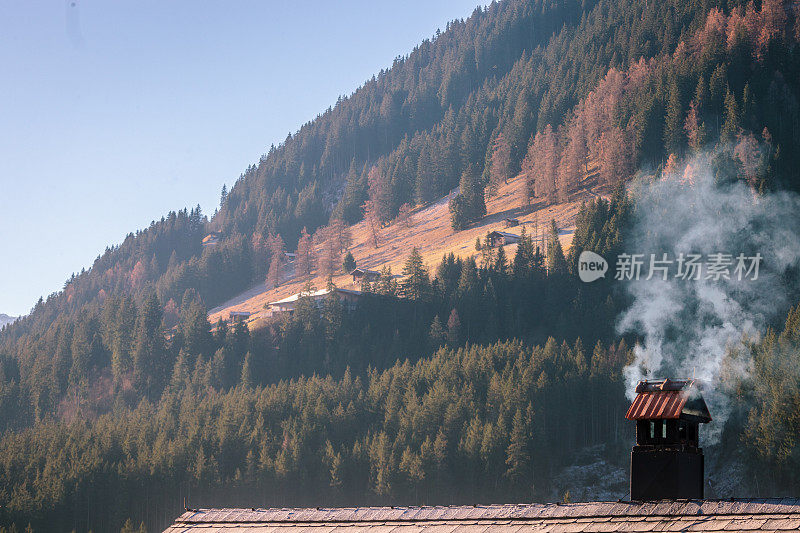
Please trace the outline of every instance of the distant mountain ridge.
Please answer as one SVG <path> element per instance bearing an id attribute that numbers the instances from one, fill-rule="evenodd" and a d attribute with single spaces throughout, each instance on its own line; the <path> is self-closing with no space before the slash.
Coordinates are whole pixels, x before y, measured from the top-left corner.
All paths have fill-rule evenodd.
<path id="1" fill-rule="evenodd" d="M 10 316 L 6 314 L 0 313 L 0 328 L 1 328 L 6 325 L 14 322 L 19 317 Z"/>

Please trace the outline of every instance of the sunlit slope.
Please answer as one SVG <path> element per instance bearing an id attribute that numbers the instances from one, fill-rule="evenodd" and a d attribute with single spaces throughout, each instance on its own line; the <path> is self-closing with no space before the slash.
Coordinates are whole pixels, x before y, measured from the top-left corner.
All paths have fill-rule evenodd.
<path id="1" fill-rule="evenodd" d="M 548 206 L 540 201 L 528 206 L 524 200 L 525 178 L 520 175 L 503 184 L 496 195 L 487 201 L 487 216 L 466 230 L 454 231 L 451 227 L 448 203 L 452 194 L 427 207 L 415 211 L 408 226 L 397 222 L 380 230 L 379 246 L 375 248 L 366 222 L 362 221 L 351 227 L 352 243 L 350 250 L 356 259 L 357 267 L 376 270 L 389 266 L 394 274 L 401 274 L 404 261 L 414 246 L 418 248 L 429 270 L 433 271 L 441 260 L 443 255 L 451 252 L 463 258 L 477 255 L 475 244 L 477 237 L 483 239 L 488 232 L 496 230 L 519 234 L 523 227 L 541 246 L 551 220 L 556 220 L 562 245 L 566 251 L 571 242 L 577 214 L 581 203 L 604 193 L 592 187 L 593 179 L 584 180 L 584 186 L 565 203 Z M 253 314 L 251 323 L 266 315 L 264 308 L 265 304 L 287 297 L 300 291 L 309 279 L 294 279 L 268 291 L 263 281 L 210 311 L 209 318 L 213 325 L 219 318 L 225 319 L 231 311 L 246 311 Z M 341 272 L 333 278 L 338 287 L 360 289 L 354 285 L 350 276 Z M 310 280 L 314 287 L 323 288 L 327 282 L 323 277 L 315 275 Z M 516 218 L 520 223 L 518 227 L 506 228 L 505 218 Z M 516 250 L 515 244 L 504 247 L 511 260 Z"/>

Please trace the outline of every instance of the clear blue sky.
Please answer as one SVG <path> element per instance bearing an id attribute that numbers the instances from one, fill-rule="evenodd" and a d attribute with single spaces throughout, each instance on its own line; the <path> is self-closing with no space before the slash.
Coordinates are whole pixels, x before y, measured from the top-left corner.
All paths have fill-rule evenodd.
<path id="1" fill-rule="evenodd" d="M 107 246 L 121 242 L 125 235 L 174 210 L 199 203 L 207 214 L 214 213 L 222 183 L 230 185 L 245 168 L 288 134 L 353 90 L 454 18 L 468 17 L 480 0 L 332 1 L 104 1 L 63 0 L 59 1 L 0 0 L 0 314 L 25 315 L 39 297 L 61 289 L 71 273 L 88 267 Z"/>

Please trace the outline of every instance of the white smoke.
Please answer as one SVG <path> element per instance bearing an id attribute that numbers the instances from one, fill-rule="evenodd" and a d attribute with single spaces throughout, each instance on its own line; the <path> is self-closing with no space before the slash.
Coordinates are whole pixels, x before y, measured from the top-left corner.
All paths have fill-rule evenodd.
<path id="1" fill-rule="evenodd" d="M 632 188 L 636 206 L 632 234 L 626 241 L 626 254 L 644 254 L 641 279 L 621 282 L 632 299 L 631 305 L 617 320 L 618 333 L 637 333 L 644 343 L 635 347 L 635 361 L 624 369 L 628 394 L 632 397 L 637 383 L 640 379 L 675 378 L 697 378 L 705 383 L 704 395 L 714 420 L 703 434 L 708 444 L 716 442 L 731 411 L 729 391 L 733 382 L 748 375 L 752 367 L 747 343 L 758 339 L 768 323 L 792 303 L 786 299 L 796 280 L 789 274 L 800 258 L 800 197 L 790 193 L 757 194 L 743 181 L 721 184 L 716 181 L 707 155 L 692 160 L 680 175 L 676 173 L 654 181 L 641 180 Z M 747 257 L 762 255 L 757 280 L 752 274 L 740 280 L 731 272 L 730 279 L 706 279 L 709 254 L 730 254 L 735 259 L 740 253 Z M 649 280 L 645 279 L 652 253 L 660 260 L 665 252 L 673 262 L 681 254 L 702 254 L 703 270 L 699 281 L 676 278 L 676 264 L 672 265 L 665 281 L 659 273 Z"/>

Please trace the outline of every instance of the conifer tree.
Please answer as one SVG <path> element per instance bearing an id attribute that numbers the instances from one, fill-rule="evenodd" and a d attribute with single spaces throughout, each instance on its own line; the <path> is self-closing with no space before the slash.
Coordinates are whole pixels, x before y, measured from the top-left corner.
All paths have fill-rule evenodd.
<path id="1" fill-rule="evenodd" d="M 630 173 L 629 147 L 625 133 L 620 127 L 611 127 L 607 131 L 603 132 L 600 138 L 600 176 L 603 182 L 608 186 L 613 188 L 627 179 Z"/>
<path id="2" fill-rule="evenodd" d="M 571 119 L 567 125 L 566 144 L 559 162 L 557 184 L 557 196 L 560 202 L 567 201 L 569 193 L 576 189 L 580 180 L 580 174 L 586 171 L 588 151 L 586 140 L 585 126 L 582 114 L 578 114 Z"/>
<path id="3" fill-rule="evenodd" d="M 409 228 L 413 226 L 412 219 L 412 207 L 410 203 L 405 203 L 400 206 L 398 213 L 397 219 L 397 223 L 404 227 Z"/>
<path id="4" fill-rule="evenodd" d="M 381 226 L 380 214 L 380 210 L 373 200 L 369 199 L 363 204 L 364 218 L 366 222 L 372 238 L 372 243 L 375 248 L 379 248 L 379 234 Z"/>
<path id="5" fill-rule="evenodd" d="M 562 246 L 560 242 L 558 228 L 554 219 L 552 220 L 548 236 L 547 247 L 547 265 L 548 275 L 562 275 L 567 273 L 567 265 Z"/>
<path id="6" fill-rule="evenodd" d="M 709 80 L 709 92 L 710 102 L 713 107 L 718 109 L 724 105 L 724 98 L 725 98 L 728 85 L 728 75 L 726 63 L 721 63 L 715 67 Z"/>
<path id="7" fill-rule="evenodd" d="M 450 313 L 447 325 L 447 341 L 452 346 L 458 346 L 461 336 L 461 322 L 457 311 L 454 307 Z"/>
<path id="8" fill-rule="evenodd" d="M 484 191 L 478 175 L 474 167 L 470 165 L 462 174 L 460 181 L 459 194 L 450 201 L 449 207 L 451 215 L 451 224 L 454 230 L 460 230 L 465 228 L 473 222 L 483 217 L 486 213 L 486 206 L 484 196 Z"/>
<path id="9" fill-rule="evenodd" d="M 398 291 L 397 284 L 393 275 L 391 269 L 388 265 L 384 265 L 381 270 L 377 284 L 376 293 L 386 296 L 397 296 Z M 366 277 L 362 279 L 366 280 Z"/>
<path id="10" fill-rule="evenodd" d="M 276 235 L 270 234 L 267 240 L 267 246 L 269 253 L 270 261 L 266 281 L 267 288 L 275 288 L 282 282 L 283 271 L 286 259 L 284 242 L 279 233 Z"/>
<path id="11" fill-rule="evenodd" d="M 325 326 L 325 337 L 328 344 L 333 344 L 337 333 L 342 327 L 343 314 L 344 310 L 336 286 L 333 281 L 332 277 L 328 277 L 327 282 L 327 291 L 322 311 L 322 316 Z"/>
<path id="12" fill-rule="evenodd" d="M 469 258 L 463 261 L 458 282 L 457 291 L 459 296 L 463 298 L 468 298 L 475 294 L 479 287 L 479 282 L 478 269 L 474 258 Z"/>
<path id="13" fill-rule="evenodd" d="M 365 275 L 361 280 L 361 284 L 360 289 L 363 293 L 370 293 L 375 292 L 371 282 L 369 280 Z"/>
<path id="14" fill-rule="evenodd" d="M 526 174 L 526 187 L 530 198 L 536 196 L 544 199 L 550 203 L 555 202 L 557 197 L 557 174 L 560 158 L 560 153 L 558 139 L 552 127 L 549 123 L 542 131 L 536 133 L 529 146 L 527 154 L 523 163 L 523 170 Z"/>
<path id="15" fill-rule="evenodd" d="M 348 274 L 357 268 L 356 261 L 352 253 L 349 250 L 345 255 L 343 262 L 343 271 Z"/>
<path id="16" fill-rule="evenodd" d="M 724 107 L 724 120 L 720 135 L 723 140 L 730 142 L 734 140 L 738 134 L 740 130 L 741 119 L 738 104 L 736 98 L 729 88 L 725 92 Z"/>
<path id="17" fill-rule="evenodd" d="M 490 266 L 492 264 L 494 257 L 494 253 L 493 248 L 491 245 L 491 240 L 490 236 L 491 232 L 487 230 L 486 235 L 484 239 L 484 246 L 482 246 L 480 250 L 481 264 L 486 267 Z"/>
<path id="18" fill-rule="evenodd" d="M 497 251 L 494 262 L 493 267 L 495 271 L 499 274 L 504 276 L 507 274 L 508 266 L 508 262 L 504 247 L 500 246 Z"/>
<path id="19" fill-rule="evenodd" d="M 350 229 L 341 218 L 336 217 L 332 219 L 330 225 L 328 226 L 332 235 L 336 242 L 340 253 L 344 252 L 352 245 L 352 235 Z"/>
<path id="20" fill-rule="evenodd" d="M 437 349 L 444 344 L 447 338 L 447 335 L 444 329 L 440 320 L 439 315 L 435 315 L 430 328 L 429 333 L 429 337 L 432 349 Z"/>
<path id="21" fill-rule="evenodd" d="M 513 483 L 518 484 L 527 479 L 530 479 L 531 474 L 530 469 L 531 457 L 528 448 L 528 427 L 531 421 L 523 413 L 521 409 L 517 408 L 512 421 L 512 427 L 510 435 L 510 441 L 506 451 L 506 468 L 505 476 Z"/>
<path id="22" fill-rule="evenodd" d="M 317 254 L 317 270 L 320 275 L 327 277 L 334 273 L 342 262 L 341 257 L 341 246 L 335 228 L 331 227 L 323 227 L 318 229 L 314 236 L 316 243 L 316 248 L 319 250 Z"/>
<path id="23" fill-rule="evenodd" d="M 533 271 L 535 267 L 535 252 L 533 243 L 531 238 L 524 225 L 520 233 L 520 239 L 514 259 L 512 268 L 514 277 L 518 279 L 522 279 L 528 277 Z"/>
<path id="24" fill-rule="evenodd" d="M 430 293 L 430 279 L 428 273 L 418 249 L 414 247 L 405 263 L 403 271 L 403 278 L 401 282 L 401 289 L 404 297 L 414 300 L 422 300 L 427 298 Z"/>
<path id="25" fill-rule="evenodd" d="M 251 365 L 252 356 L 250 352 L 247 352 L 245 356 L 243 365 L 242 366 L 240 382 L 243 387 L 248 389 L 252 387 L 254 383 L 253 380 Z"/>
<path id="26" fill-rule="evenodd" d="M 93 358 L 95 341 L 94 334 L 88 320 L 84 317 L 81 318 L 75 327 L 71 343 L 72 365 L 69 374 L 69 383 L 74 386 L 77 386 L 88 383 L 88 372 L 93 363 Z"/>
<path id="27" fill-rule="evenodd" d="M 489 180 L 488 193 L 491 197 L 496 194 L 500 186 L 501 182 L 506 183 L 511 172 L 511 148 L 509 143 L 501 131 L 496 137 L 491 148 L 491 154 L 489 168 Z"/>
<path id="28" fill-rule="evenodd" d="M 391 191 L 387 173 L 381 171 L 377 166 L 373 166 L 370 170 L 368 176 L 368 196 L 371 207 L 374 211 L 374 215 L 381 224 L 390 220 L 391 202 Z"/>
<path id="29" fill-rule="evenodd" d="M 694 153 L 698 153 L 702 149 L 706 142 L 706 129 L 705 124 L 701 119 L 697 103 L 693 100 L 690 104 L 684 127 L 687 137 L 689 146 Z"/>
<path id="30" fill-rule="evenodd" d="M 133 356 L 134 381 L 139 390 L 151 397 L 156 395 L 163 385 L 171 365 L 166 359 L 163 336 L 161 332 L 162 313 L 160 304 L 155 293 L 151 292 L 145 299 L 137 317 L 135 346 Z"/>
<path id="31" fill-rule="evenodd" d="M 136 533 L 136 531 L 130 518 L 128 518 L 124 524 L 120 531 L 120 533 Z"/>
<path id="32" fill-rule="evenodd" d="M 681 95 L 677 79 L 673 77 L 670 84 L 670 91 L 666 111 L 664 138 L 664 145 L 666 150 L 675 153 L 681 153 L 684 142 L 684 119 Z"/>
<path id="33" fill-rule="evenodd" d="M 120 384 L 122 377 L 132 369 L 132 353 L 137 309 L 132 299 L 124 297 L 120 298 L 110 298 L 105 302 L 103 316 L 105 327 L 109 333 L 107 341 L 111 348 L 111 371 L 116 385 Z"/>
<path id="34" fill-rule="evenodd" d="M 419 154 L 416 173 L 415 188 L 416 203 L 424 205 L 435 199 L 435 180 L 434 163 L 431 156 L 431 149 L 428 142 L 424 142 Z"/>
<path id="35" fill-rule="evenodd" d="M 184 301 L 183 310 L 181 314 L 181 331 L 183 338 L 184 347 L 188 353 L 195 357 L 208 354 L 212 346 L 212 340 L 210 332 L 210 326 L 208 322 L 206 309 L 201 300 L 195 293 L 193 296 L 185 296 Z"/>
<path id="36" fill-rule="evenodd" d="M 305 227 L 304 227 L 301 233 L 297 248 L 295 265 L 296 275 L 303 277 L 310 276 L 315 260 L 315 253 L 311 236 L 308 233 Z"/>

